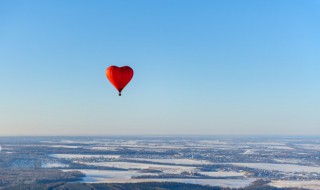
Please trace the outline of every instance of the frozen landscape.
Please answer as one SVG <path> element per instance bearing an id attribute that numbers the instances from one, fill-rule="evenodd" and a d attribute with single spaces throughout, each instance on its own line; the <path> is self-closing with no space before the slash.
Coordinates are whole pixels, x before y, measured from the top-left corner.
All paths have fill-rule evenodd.
<path id="1" fill-rule="evenodd" d="M 190 136 L 186 137 L 155 137 L 4 137 L 0 138 L 0 160 L 1 174 L 8 174 L 0 176 L 0 187 L 7 189 L 21 183 L 27 184 L 39 183 L 66 182 L 93 183 L 120 183 L 161 182 L 173 182 L 225 188 L 246 188 L 258 184 L 272 188 L 289 188 L 319 189 L 320 183 L 320 142 L 319 138 L 285 137 L 203 137 Z M 30 177 L 32 172 L 43 172 L 41 180 Z M 19 171 L 20 179 L 26 180 L 15 181 L 9 174 Z"/>

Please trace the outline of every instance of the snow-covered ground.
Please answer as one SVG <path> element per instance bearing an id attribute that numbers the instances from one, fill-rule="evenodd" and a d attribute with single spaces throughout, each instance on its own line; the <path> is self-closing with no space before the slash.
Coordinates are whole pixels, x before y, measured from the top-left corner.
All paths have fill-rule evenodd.
<path id="1" fill-rule="evenodd" d="M 291 164 L 281 164 L 263 163 L 230 163 L 237 166 L 242 166 L 250 168 L 254 168 L 272 171 L 291 172 L 313 172 L 320 173 L 320 167 L 311 166 L 307 166 Z"/>
<path id="2" fill-rule="evenodd" d="M 140 163 L 126 162 L 98 162 L 94 163 L 88 162 L 76 162 L 78 163 L 87 165 L 100 166 L 111 167 L 125 169 L 147 169 L 160 170 L 165 173 L 170 174 L 180 174 L 183 172 L 193 172 L 197 171 L 196 167 L 182 166 L 165 165 L 155 164 Z"/>
<path id="3" fill-rule="evenodd" d="M 169 178 L 143 179 L 131 179 L 136 176 L 151 175 L 157 175 L 153 173 L 140 173 L 135 170 L 127 171 L 105 170 L 78 170 L 86 175 L 83 180 L 83 182 L 88 183 L 127 183 L 150 182 L 176 182 L 196 184 L 205 185 L 218 186 L 234 188 L 238 188 L 247 186 L 251 184 L 256 179 L 199 179 L 177 179 L 173 178 L 167 179 Z M 62 170 L 65 171 L 72 171 L 70 170 Z"/>
<path id="4" fill-rule="evenodd" d="M 66 168 L 70 166 L 67 164 L 65 164 L 57 162 L 45 162 L 41 164 L 41 167 L 44 168 Z"/>
<path id="5" fill-rule="evenodd" d="M 280 188 L 302 188 L 314 190 L 319 190 L 320 188 L 320 180 L 301 181 L 284 180 L 275 180 L 277 181 L 273 181 L 268 185 Z"/>
<path id="6" fill-rule="evenodd" d="M 81 170 L 76 170 L 85 174 L 86 176 L 83 180 L 83 182 L 96 182 L 110 179 L 117 180 L 128 180 L 132 178 L 133 177 L 148 175 L 157 175 L 157 173 L 142 173 L 136 170 L 123 171 L 115 170 L 101 170 L 83 169 L 79 169 Z M 65 169 L 62 171 L 73 171 L 70 169 Z"/>
<path id="7" fill-rule="evenodd" d="M 270 149 L 281 150 L 295 150 L 291 147 L 285 146 L 269 146 L 266 148 Z"/>
<path id="8" fill-rule="evenodd" d="M 207 165 L 212 164 L 214 163 L 205 160 L 201 160 L 187 159 L 150 159 L 138 158 L 134 158 L 131 160 L 145 161 L 152 162 L 163 163 L 174 164 L 191 165 Z"/>
<path id="9" fill-rule="evenodd" d="M 121 183 L 128 182 L 167 181 L 202 184 L 207 185 L 231 187 L 242 187 L 250 184 L 255 176 L 267 180 L 274 180 L 270 184 L 276 187 L 290 187 L 316 189 L 320 186 L 319 182 L 314 179 L 320 179 L 319 155 L 320 145 L 320 140 L 316 139 L 272 139 L 253 138 L 249 139 L 241 138 L 173 138 L 169 137 L 161 138 L 128 138 L 87 137 L 83 138 L 57 139 L 45 141 L 46 139 L 39 144 L 32 141 L 8 143 L 2 144 L 2 151 L 0 155 L 14 158 L 11 164 L 12 168 L 33 168 L 39 164 L 34 157 L 40 155 L 39 159 L 43 159 L 42 168 L 62 168 L 66 170 L 77 167 L 76 163 L 94 166 L 105 166 L 124 170 L 104 170 L 100 168 L 79 170 L 87 175 L 83 182 L 117 182 Z M 39 152 L 40 154 L 29 155 L 24 152 Z M 170 178 L 171 174 L 175 174 L 178 178 Z M 18 159 L 20 152 L 25 158 Z M 189 174 L 194 175 L 194 179 L 190 179 Z M 212 179 L 219 178 L 232 178 L 230 179 Z M 43 151 L 48 151 L 45 157 Z M 146 176 L 153 175 L 152 179 Z M 266 170 L 272 172 L 261 171 L 257 170 Z M 9 148 L 12 154 L 8 154 Z M 167 174 L 168 178 L 162 178 Z M 248 167 L 241 168 L 235 166 Z M 202 177 L 198 173 L 207 177 Z"/>
<path id="10" fill-rule="evenodd" d="M 216 172 L 197 172 L 200 174 L 212 177 L 244 177 L 246 174 L 246 172 L 242 172 L 228 171 L 218 171 Z"/>
<path id="11" fill-rule="evenodd" d="M 68 159 L 72 160 L 73 159 L 90 158 L 110 158 L 115 159 L 120 158 L 120 155 L 93 155 L 77 154 L 50 154 L 51 157 L 58 158 Z"/>
<path id="12" fill-rule="evenodd" d="M 255 179 L 188 179 L 168 178 L 158 178 L 154 179 L 117 179 L 119 180 L 111 179 L 103 179 L 99 181 L 94 182 L 97 183 L 131 183 L 150 182 L 177 182 L 182 183 L 197 184 L 202 185 L 217 186 L 221 187 L 238 188 L 249 186 L 254 180 Z"/>
<path id="13" fill-rule="evenodd" d="M 281 142 L 271 142 L 266 141 L 262 142 L 245 142 L 245 144 L 249 145 L 253 146 L 251 145 L 262 146 L 282 146 L 286 145 L 285 143 Z"/>
<path id="14" fill-rule="evenodd" d="M 299 146 L 298 144 L 299 148 L 311 150 L 316 150 L 320 151 L 320 144 L 299 144 Z"/>
<path id="15" fill-rule="evenodd" d="M 118 149 L 119 148 L 108 146 L 93 146 L 95 147 L 91 147 L 90 149 L 95 150 L 107 150 L 114 151 Z"/>
<path id="16" fill-rule="evenodd" d="M 254 150 L 252 149 L 248 149 L 244 152 L 242 153 L 245 155 L 247 155 L 254 154 Z"/>
<path id="17" fill-rule="evenodd" d="M 49 145 L 46 147 L 60 148 L 80 148 L 80 146 L 76 146 L 64 145 Z"/>
<path id="18" fill-rule="evenodd" d="M 288 159 L 275 159 L 273 160 L 279 163 L 294 164 L 298 164 L 307 163 L 302 160 L 296 159 L 292 159 L 286 158 Z"/>

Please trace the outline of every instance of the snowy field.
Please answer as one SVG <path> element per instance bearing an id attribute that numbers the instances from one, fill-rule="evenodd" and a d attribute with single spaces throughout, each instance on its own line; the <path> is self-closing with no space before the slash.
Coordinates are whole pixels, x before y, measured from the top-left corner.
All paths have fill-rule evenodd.
<path id="1" fill-rule="evenodd" d="M 309 172 L 307 173 L 313 172 L 320 173 L 320 167 L 308 166 L 299 165 L 291 164 L 281 164 L 263 163 L 230 163 L 237 166 L 242 166 L 250 168 L 254 168 L 272 171 L 290 172 L 294 173 L 295 172 Z"/>
<path id="2" fill-rule="evenodd" d="M 57 162 L 45 162 L 41 164 L 41 167 L 44 168 L 66 168 L 70 166 L 67 164 L 65 164 Z"/>
<path id="3" fill-rule="evenodd" d="M 320 151 L 320 144 L 299 144 L 299 146 L 298 144 L 299 148 L 305 149 L 312 150 Z"/>
<path id="4" fill-rule="evenodd" d="M 90 149 L 95 150 L 105 150 L 116 151 L 118 148 L 119 150 L 119 148 L 107 146 L 93 146 L 95 147 L 90 147 Z"/>
<path id="5" fill-rule="evenodd" d="M 302 188 L 314 190 L 319 190 L 320 188 L 320 180 L 301 181 L 284 180 L 275 180 L 277 181 L 273 181 L 268 185 L 280 188 Z"/>
<path id="6" fill-rule="evenodd" d="M 247 172 L 243 172 L 227 171 L 218 171 L 216 172 L 197 172 L 200 174 L 212 177 L 245 177 L 246 173 Z"/>
<path id="7" fill-rule="evenodd" d="M 141 163 L 125 162 L 98 162 L 94 163 L 88 162 L 76 162 L 78 163 L 86 165 L 101 166 L 117 168 L 124 169 L 135 169 L 139 170 L 146 169 L 159 170 L 165 173 L 170 174 L 180 174 L 183 172 L 195 172 L 197 167 L 181 166 L 166 165 L 154 164 Z"/>
<path id="8" fill-rule="evenodd" d="M 204 185 L 217 186 L 234 188 L 238 188 L 247 186 L 251 184 L 255 179 L 177 179 L 169 178 L 171 179 L 164 178 L 158 179 L 160 178 L 152 179 L 135 179 L 131 177 L 147 175 L 156 175 L 153 173 L 140 173 L 136 170 L 128 171 L 103 170 L 78 170 L 85 174 L 86 176 L 82 182 L 89 183 L 126 183 L 149 182 L 176 182 L 196 184 Z M 65 171 L 72 171 L 70 170 L 62 170 Z"/>
<path id="9" fill-rule="evenodd" d="M 50 139 L 46 137 L 35 140 L 23 139 L 22 143 L 14 139 L 7 143 L 3 140 L 0 147 L 0 158 L 3 158 L 2 164 L 7 168 L 20 169 L 31 169 L 40 167 L 44 170 L 50 170 L 63 169 L 64 171 L 77 170 L 85 174 L 83 182 L 101 183 L 99 182 L 125 183 L 148 182 L 178 182 L 237 188 L 250 185 L 256 179 L 271 181 L 270 185 L 276 187 L 303 188 L 315 190 L 320 188 L 320 159 L 319 155 L 320 143 L 319 138 L 307 138 L 301 139 L 289 138 L 285 139 L 273 138 L 228 138 L 170 137 L 135 138 L 127 137 L 77 137 L 71 138 L 67 137 Z M 105 170 L 107 166 L 110 170 Z"/>
<path id="10" fill-rule="evenodd" d="M 76 146 L 64 145 L 49 145 L 46 147 L 60 148 L 74 148 L 72 149 L 80 148 L 80 146 Z"/>
<path id="11" fill-rule="evenodd" d="M 168 164 L 173 164 L 190 165 L 205 165 L 212 164 L 214 163 L 204 160 L 187 159 L 151 159 L 135 158 L 131 159 L 134 160 L 143 161 L 154 162 Z"/>
<path id="12" fill-rule="evenodd" d="M 86 158 L 84 159 L 93 158 L 106 158 L 115 159 L 120 158 L 120 155 L 93 155 L 77 154 L 50 154 L 49 156 L 56 158 L 60 158 L 72 160 L 73 159 L 79 159 Z"/>

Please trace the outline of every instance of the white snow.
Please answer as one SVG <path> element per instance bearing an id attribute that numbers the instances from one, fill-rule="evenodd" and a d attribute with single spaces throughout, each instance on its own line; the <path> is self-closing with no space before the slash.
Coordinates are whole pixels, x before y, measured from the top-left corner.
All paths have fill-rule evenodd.
<path id="1" fill-rule="evenodd" d="M 187 159 L 151 159 L 137 158 L 133 158 L 133 160 L 146 161 L 151 162 L 166 163 L 171 164 L 175 164 L 192 165 L 207 165 L 212 164 L 214 163 L 205 160 L 201 160 Z"/>
<path id="2" fill-rule="evenodd" d="M 269 149 L 282 150 L 293 150 L 293 148 L 286 146 L 268 146 Z"/>
<path id="3" fill-rule="evenodd" d="M 252 149 L 248 149 L 244 152 L 242 153 L 246 155 L 253 154 L 254 154 L 254 151 Z"/>
<path id="4" fill-rule="evenodd" d="M 59 162 L 52 163 L 46 162 L 48 163 L 42 163 L 41 166 L 43 168 L 59 168 L 57 167 L 66 168 L 70 166 L 68 164 L 58 163 Z"/>
<path id="5" fill-rule="evenodd" d="M 83 182 L 88 183 L 127 183 L 150 182 L 175 182 L 195 184 L 205 185 L 218 186 L 234 188 L 239 188 L 247 186 L 251 184 L 251 183 L 256 180 L 252 178 L 248 179 L 184 179 L 166 178 L 144 179 L 131 179 L 135 176 L 152 175 L 157 175 L 153 173 L 140 173 L 137 171 L 127 171 L 105 170 L 78 170 L 86 175 Z M 72 171 L 70 170 L 62 170 L 65 171 Z"/>
<path id="6" fill-rule="evenodd" d="M 74 159 L 91 158 L 110 158 L 115 159 L 120 158 L 120 155 L 92 155 L 76 154 L 50 154 L 51 157 L 67 159 L 71 159 L 70 160 Z"/>
<path id="7" fill-rule="evenodd" d="M 319 150 L 320 152 L 320 144 L 299 144 L 298 146 L 301 148 L 311 150 Z"/>
<path id="8" fill-rule="evenodd" d="M 314 190 L 319 190 L 320 188 L 320 180 L 301 181 L 284 180 L 275 180 L 268 184 L 271 186 L 273 186 L 279 188 L 302 188 Z"/>
<path id="9" fill-rule="evenodd" d="M 216 172 L 197 172 L 199 173 L 203 175 L 204 175 L 212 177 L 242 177 L 246 175 L 246 173 L 244 172 L 227 171 L 218 171 Z"/>
<path id="10" fill-rule="evenodd" d="M 89 149 L 96 150 L 109 150 L 114 151 L 118 149 L 119 148 L 107 146 L 94 146 L 96 147 L 92 147 Z"/>
<path id="11" fill-rule="evenodd" d="M 142 173 L 136 170 L 123 171 L 113 170 L 99 170 L 83 169 L 79 169 L 81 170 L 76 170 L 85 174 L 87 176 L 83 179 L 85 183 L 86 182 L 92 182 L 103 181 L 107 179 L 121 180 L 130 179 L 133 177 L 137 176 L 150 175 L 159 175 L 156 173 Z M 73 171 L 70 169 L 66 169 L 62 171 Z"/>
<path id="12" fill-rule="evenodd" d="M 98 162 L 94 163 L 86 162 L 76 162 L 78 163 L 87 165 L 100 166 L 110 167 L 126 169 L 149 169 L 160 170 L 166 173 L 175 174 L 180 174 L 183 172 L 195 172 L 197 167 L 181 166 L 166 165 L 154 164 L 141 163 L 123 162 Z"/>
<path id="13" fill-rule="evenodd" d="M 291 159 L 287 158 L 289 159 L 275 159 L 273 160 L 279 163 L 285 163 L 294 164 L 298 164 L 301 163 L 299 164 L 303 163 L 303 161 L 298 159 Z"/>
<path id="14" fill-rule="evenodd" d="M 230 163 L 237 166 L 242 166 L 250 168 L 254 168 L 272 171 L 275 170 L 275 171 L 288 172 L 313 172 L 320 173 L 320 167 L 312 166 L 307 166 L 291 164 L 281 164 L 263 163 Z"/>
<path id="15" fill-rule="evenodd" d="M 62 145 L 50 145 L 46 147 L 60 148 L 80 148 L 80 146 L 76 146 Z"/>

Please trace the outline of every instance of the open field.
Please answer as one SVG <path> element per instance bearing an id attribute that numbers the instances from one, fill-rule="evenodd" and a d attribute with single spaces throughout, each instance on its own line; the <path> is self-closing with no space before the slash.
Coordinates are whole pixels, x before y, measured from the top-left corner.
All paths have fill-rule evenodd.
<path id="1" fill-rule="evenodd" d="M 252 138 L 200 137 L 95 137 L 24 137 L 15 138 L 0 138 L 0 166 L 3 171 L 11 171 L 6 175 L 0 175 L 1 187 L 5 187 L 9 184 L 23 184 L 62 182 L 99 183 L 131 183 L 154 182 L 173 182 L 223 187 L 228 188 L 243 188 L 254 185 L 260 180 L 265 181 L 264 185 L 282 188 L 300 188 L 317 189 L 320 179 L 320 163 L 318 150 L 319 142 L 316 138 Z M 42 171 L 42 175 L 35 175 L 38 171 Z M 12 176 L 18 174 L 20 178 L 13 178 Z M 9 173 L 13 174 L 10 178 Z"/>

